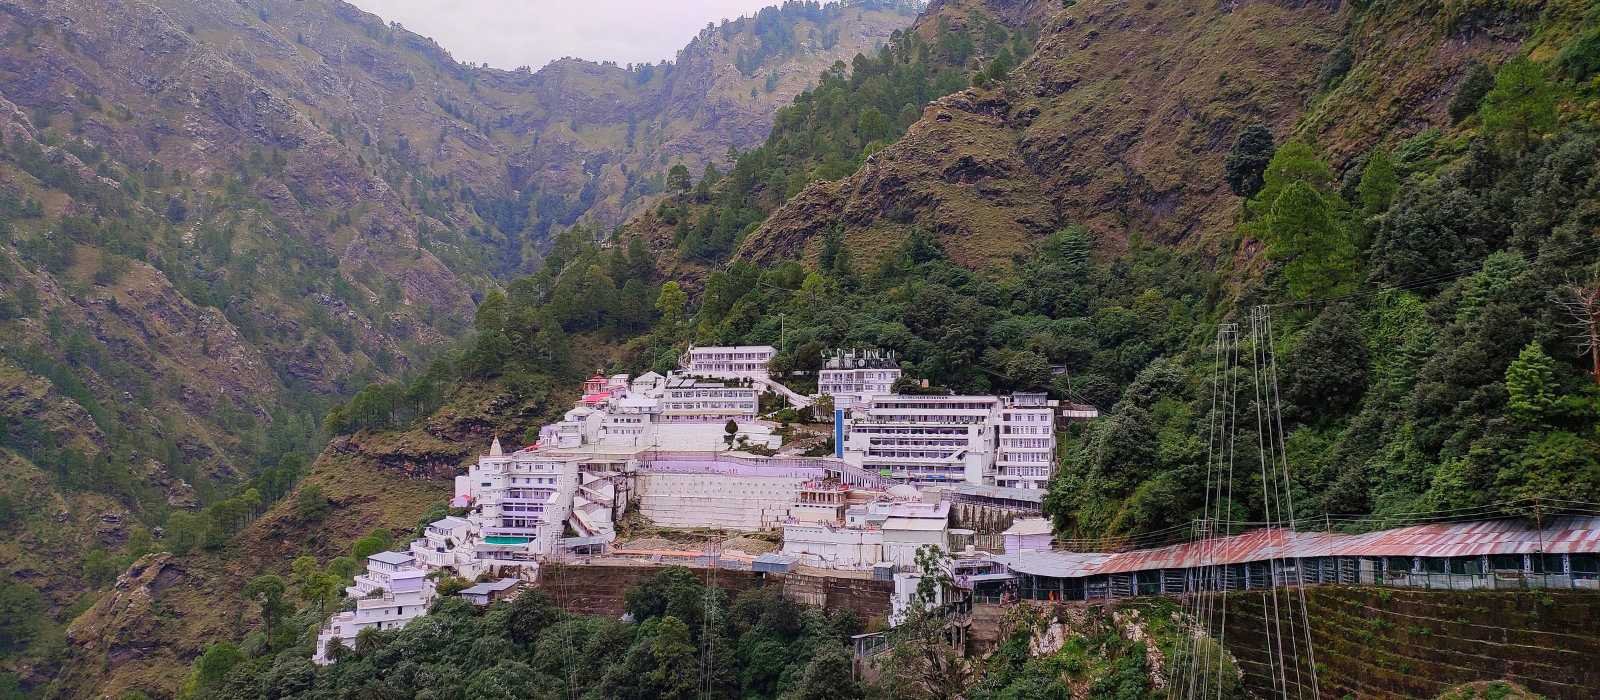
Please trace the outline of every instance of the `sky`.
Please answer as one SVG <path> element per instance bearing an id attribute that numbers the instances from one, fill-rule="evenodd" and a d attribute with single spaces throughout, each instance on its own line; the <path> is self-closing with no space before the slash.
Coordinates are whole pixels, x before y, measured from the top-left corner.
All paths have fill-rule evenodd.
<path id="1" fill-rule="evenodd" d="M 526 64 L 536 69 L 557 58 L 569 56 L 597 61 L 611 60 L 621 64 L 669 60 L 708 23 L 749 14 L 781 0 L 350 0 L 353 4 L 419 34 L 433 38 L 459 61 L 510 69 Z"/>

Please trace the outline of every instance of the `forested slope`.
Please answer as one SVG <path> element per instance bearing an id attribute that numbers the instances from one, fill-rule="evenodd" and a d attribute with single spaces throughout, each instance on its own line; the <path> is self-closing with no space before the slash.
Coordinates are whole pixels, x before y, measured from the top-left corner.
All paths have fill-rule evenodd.
<path id="1" fill-rule="evenodd" d="M 701 165 L 760 142 L 778 106 L 814 82 L 822 67 L 876 46 L 913 18 L 914 6 L 891 2 L 777 6 L 749 18 L 710 25 L 671 62 L 629 67 L 566 59 L 540 70 L 498 70 L 459 64 L 431 41 L 336 0 L 0 3 L 0 436 L 7 487 L 0 490 L 0 561 L 6 617 L 19 625 L 0 642 L 0 664 L 42 684 L 63 656 L 62 629 L 137 556 L 154 549 L 217 549 L 289 491 L 327 440 L 320 423 L 326 409 L 374 381 L 415 374 L 471 330 L 473 310 L 485 293 L 540 265 L 557 232 L 590 239 L 654 196 L 672 164 Z"/>
<path id="2" fill-rule="evenodd" d="M 937 3 L 889 49 L 839 69 L 785 110 L 764 145 L 741 155 L 728 173 L 673 173 L 666 197 L 604 249 L 576 235 L 558 236 L 542 270 L 484 298 L 460 350 L 399 381 L 371 385 L 331 414 L 340 439 L 313 470 L 328 482 L 405 474 L 406 464 L 459 462 L 492 431 L 528 429 L 591 368 L 635 372 L 670 362 L 687 342 L 774 344 L 779 369 L 813 367 L 824 348 L 864 344 L 898 351 L 909 373 L 958 392 L 1037 389 L 1102 407 L 1104 419 L 1069 431 L 1046 505 L 1062 536 L 1142 535 L 1190 522 L 1204 492 L 1213 336 L 1220 322 L 1244 322 L 1250 306 L 1271 307 L 1297 499 L 1303 518 L 1445 510 L 1492 515 L 1600 499 L 1595 380 L 1575 333 L 1593 328 L 1563 305 L 1597 283 L 1596 71 L 1600 71 L 1600 18 L 1580 2 L 1235 3 L 1203 6 L 1082 0 L 1074 3 Z M 307 532 L 356 533 L 423 515 L 421 500 L 379 517 L 364 507 L 303 514 L 286 502 L 275 507 L 274 552 L 297 548 L 324 557 L 335 551 Z M 112 675 L 111 688 L 158 684 L 160 670 L 198 653 L 200 640 L 171 639 L 137 675 Z M 1259 485 L 1241 481 L 1235 519 L 1261 520 Z M 250 636 L 250 654 L 295 654 L 293 643 Z M 1256 435 L 1240 425 L 1238 463 L 1255 463 Z M 116 620 L 121 601 L 107 601 L 85 619 Z M 107 679 L 85 670 L 72 687 L 100 687 Z M 354 444 L 364 466 L 352 471 L 340 451 Z M 270 533 L 254 528 L 241 540 L 248 549 Z M 1237 398 L 1244 416 L 1256 408 L 1247 392 Z M 285 562 L 247 562 L 282 573 Z M 96 638 L 123 638 L 110 624 Z M 306 532 L 286 526 L 316 517 Z"/>

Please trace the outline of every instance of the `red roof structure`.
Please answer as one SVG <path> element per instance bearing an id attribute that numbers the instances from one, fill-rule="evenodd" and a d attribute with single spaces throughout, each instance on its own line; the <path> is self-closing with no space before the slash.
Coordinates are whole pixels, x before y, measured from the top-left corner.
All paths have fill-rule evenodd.
<path id="1" fill-rule="evenodd" d="M 1209 541 L 1199 541 L 1158 548 L 1114 553 L 1041 552 L 1002 556 L 1010 569 L 1023 573 L 1066 578 L 1162 569 L 1179 569 L 1263 561 L 1282 558 L 1348 557 L 1451 557 L 1508 554 L 1538 554 L 1600 553 L 1600 516 L 1551 516 L 1539 527 L 1525 519 L 1511 519 L 1418 525 L 1357 535 L 1317 532 L 1299 532 L 1278 528 L 1257 530 Z"/>

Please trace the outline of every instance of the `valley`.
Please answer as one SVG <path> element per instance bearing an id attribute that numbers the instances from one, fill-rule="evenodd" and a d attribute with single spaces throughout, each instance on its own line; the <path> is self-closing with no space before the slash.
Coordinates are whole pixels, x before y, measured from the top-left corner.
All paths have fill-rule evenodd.
<path id="1" fill-rule="evenodd" d="M 441 693 L 565 697 L 1155 697 L 1214 662 L 1237 673 L 1229 696 L 1424 697 L 1483 691 L 1581 697 L 1562 645 L 1588 649 L 1593 552 L 1545 526 L 1600 515 L 1596 327 L 1600 17 L 1583 2 L 1243 2 L 1214 5 L 1083 0 L 792 3 L 707 28 L 669 63 L 623 66 L 572 59 L 512 72 L 460 64 L 430 39 L 334 0 L 84 2 L 0 2 L 0 328 L 3 606 L 0 697 L 258 697 L 287 682 L 306 696 L 393 691 L 379 677 L 395 668 L 417 690 L 465 668 Z M 329 616 L 371 597 L 341 593 L 380 551 L 416 559 L 434 614 L 402 610 L 404 630 L 350 631 L 347 659 L 327 666 Z M 1293 549 L 1293 540 L 1449 527 L 1512 533 L 1470 551 Z M 472 486 L 493 457 L 558 482 L 536 523 L 502 508 L 501 486 Z M 1281 553 L 1196 566 L 1158 558 L 1162 549 L 1281 532 Z M 756 579 L 756 553 L 720 587 L 707 552 L 748 533 L 803 570 Z M 1255 642 L 1279 640 L 1256 588 L 1299 598 L 1304 649 L 1258 655 Z M 480 579 L 519 579 L 534 593 L 479 612 L 449 594 Z M 693 350 L 761 354 L 760 380 L 696 367 Z M 609 660 L 585 685 L 552 649 L 586 645 Z M 1501 611 L 1532 656 L 1501 659 L 1488 609 Z M 934 555 L 906 534 L 925 506 L 945 513 Z M 692 539 L 631 545 L 625 531 L 642 515 Z M 576 558 L 632 557 L 631 573 L 600 585 Z M 1367 577 L 1304 580 L 1310 563 L 1342 556 Z M 773 643 L 803 646 L 790 672 L 768 668 Z M 472 523 L 466 533 L 418 546 L 447 517 Z M 479 636 L 490 664 L 456 658 L 455 643 Z M 1289 690 L 1289 668 L 1322 672 L 1314 690 Z M 1200 600 L 1234 607 L 1236 628 L 1212 620 Z M 1469 590 L 1431 591 L 1431 575 L 1464 576 Z M 1097 569 L 1131 552 L 1158 566 Z"/>

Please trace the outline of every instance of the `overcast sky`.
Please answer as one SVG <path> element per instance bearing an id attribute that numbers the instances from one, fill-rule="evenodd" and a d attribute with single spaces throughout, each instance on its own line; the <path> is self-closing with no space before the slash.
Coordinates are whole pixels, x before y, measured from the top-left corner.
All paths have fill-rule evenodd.
<path id="1" fill-rule="evenodd" d="M 611 60 L 621 64 L 668 60 L 708 23 L 745 15 L 782 0 L 349 0 L 354 4 L 389 21 L 398 21 L 409 30 L 435 39 L 459 61 L 488 64 L 505 70 L 528 64 L 536 69 L 554 59 L 570 56 L 598 61 Z"/>

